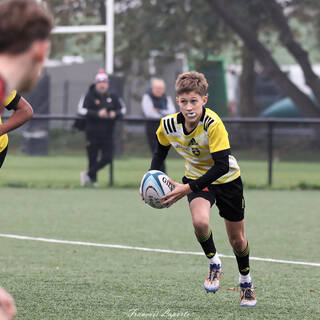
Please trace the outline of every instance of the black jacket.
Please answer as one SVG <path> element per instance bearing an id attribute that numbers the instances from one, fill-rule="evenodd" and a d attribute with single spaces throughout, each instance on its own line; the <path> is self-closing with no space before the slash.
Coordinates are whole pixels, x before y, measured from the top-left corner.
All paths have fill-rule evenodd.
<path id="1" fill-rule="evenodd" d="M 85 131 L 88 133 L 106 136 L 104 135 L 112 134 L 115 122 L 117 118 L 121 117 L 121 105 L 118 97 L 114 94 L 107 93 L 102 95 L 97 92 L 93 83 L 89 88 L 88 92 L 85 97 L 83 105 L 83 108 L 87 109 Z M 115 119 L 103 119 L 98 116 L 98 112 L 105 107 L 109 111 L 113 111 L 117 114 Z"/>

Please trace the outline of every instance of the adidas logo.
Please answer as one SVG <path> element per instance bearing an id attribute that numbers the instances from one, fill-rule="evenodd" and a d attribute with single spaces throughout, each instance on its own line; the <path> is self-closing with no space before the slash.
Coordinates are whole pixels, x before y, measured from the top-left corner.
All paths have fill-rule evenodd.
<path id="1" fill-rule="evenodd" d="M 194 140 L 196 139 L 192 138 L 188 145 L 188 146 L 197 145 L 199 144 Z"/>

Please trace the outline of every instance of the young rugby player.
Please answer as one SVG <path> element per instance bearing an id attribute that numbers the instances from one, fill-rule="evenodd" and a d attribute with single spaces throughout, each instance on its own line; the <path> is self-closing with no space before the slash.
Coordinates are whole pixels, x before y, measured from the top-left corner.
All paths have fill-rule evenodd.
<path id="1" fill-rule="evenodd" d="M 207 90 L 208 84 L 203 74 L 196 72 L 189 72 L 180 75 L 176 82 L 176 88 L 177 96 L 176 101 L 180 108 L 180 112 L 162 118 L 157 132 L 158 144 L 158 150 L 154 153 L 150 169 L 160 169 L 171 145 L 185 160 L 185 175 L 182 180 L 183 184 L 172 182 L 176 188 L 161 199 L 169 206 L 187 195 L 196 237 L 209 261 L 209 271 L 204 283 L 204 287 L 207 292 L 216 292 L 219 288 L 219 283 L 222 272 L 222 265 L 214 243 L 212 231 L 209 224 L 210 208 L 215 203 L 219 210 L 219 214 L 225 220 L 226 230 L 238 264 L 241 306 L 255 306 L 256 300 L 250 272 L 249 259 L 249 247 L 244 230 L 244 210 L 245 204 L 243 196 L 243 189 L 239 167 L 236 160 L 231 154 L 230 146 L 227 132 L 222 121 L 216 113 L 205 107 L 207 100 Z"/>

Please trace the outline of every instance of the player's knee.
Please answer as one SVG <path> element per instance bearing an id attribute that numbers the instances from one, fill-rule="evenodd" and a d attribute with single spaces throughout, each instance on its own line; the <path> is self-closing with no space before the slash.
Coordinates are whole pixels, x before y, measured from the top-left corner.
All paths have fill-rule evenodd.
<path id="1" fill-rule="evenodd" d="M 198 234 L 207 233 L 210 227 L 209 226 L 209 222 L 203 219 L 195 219 L 193 220 L 193 224 L 196 234 Z"/>

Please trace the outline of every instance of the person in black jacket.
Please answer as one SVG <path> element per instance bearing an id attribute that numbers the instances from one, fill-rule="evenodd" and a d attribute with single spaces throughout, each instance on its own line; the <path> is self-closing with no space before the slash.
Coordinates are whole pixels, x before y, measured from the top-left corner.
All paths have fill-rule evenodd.
<path id="1" fill-rule="evenodd" d="M 82 115 L 84 115 L 86 120 L 85 129 L 87 144 L 88 167 L 88 171 L 84 172 L 81 172 L 80 181 L 82 186 L 92 183 L 93 186 L 97 187 L 97 172 L 111 162 L 113 157 L 113 135 L 115 124 L 115 120 L 121 116 L 121 110 L 122 106 L 118 97 L 114 94 L 109 93 L 109 79 L 105 71 L 100 69 L 95 77 L 95 81 L 90 87 L 84 99 L 82 108 L 79 110 Z"/>

